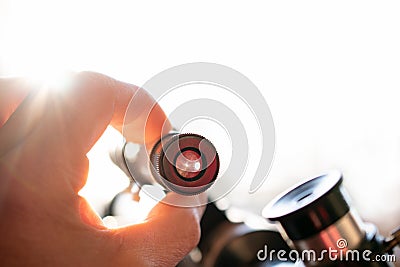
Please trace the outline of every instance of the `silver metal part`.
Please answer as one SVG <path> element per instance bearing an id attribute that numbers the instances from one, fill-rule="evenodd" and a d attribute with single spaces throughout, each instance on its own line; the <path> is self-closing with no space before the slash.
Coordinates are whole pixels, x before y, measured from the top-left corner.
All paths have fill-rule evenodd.
<path id="1" fill-rule="evenodd" d="M 157 184 L 149 168 L 149 158 L 147 149 L 144 145 L 140 145 L 129 143 L 127 143 L 124 150 L 125 163 L 131 175 L 131 176 L 138 185 L 141 186 L 148 184 L 148 185 Z"/>
<path id="2" fill-rule="evenodd" d="M 356 249 L 365 237 L 365 231 L 361 226 L 362 224 L 360 219 L 357 214 L 350 211 L 333 224 L 315 235 L 306 239 L 293 241 L 294 247 L 300 252 L 307 251 L 311 251 L 315 252 L 317 256 L 322 255 L 322 251 L 334 250 L 346 252 L 347 250 Z M 306 266 L 325 266 L 328 257 L 325 257 L 325 261 L 317 262 L 307 262 Z"/>

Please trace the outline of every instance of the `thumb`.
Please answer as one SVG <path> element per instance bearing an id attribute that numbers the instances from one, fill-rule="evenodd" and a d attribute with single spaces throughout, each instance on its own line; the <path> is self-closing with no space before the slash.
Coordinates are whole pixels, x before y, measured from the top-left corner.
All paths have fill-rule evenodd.
<path id="1" fill-rule="evenodd" d="M 123 266 L 133 262 L 137 262 L 140 257 L 141 266 L 174 266 L 198 244 L 200 237 L 200 220 L 205 208 L 206 198 L 206 194 L 201 194 L 194 197 L 199 206 L 195 207 L 177 207 L 166 204 L 163 202 L 174 203 L 174 199 L 182 197 L 175 193 L 169 193 L 164 199 L 153 208 L 145 222 L 114 230 L 114 239 L 118 248 L 118 262 L 117 266 Z"/>

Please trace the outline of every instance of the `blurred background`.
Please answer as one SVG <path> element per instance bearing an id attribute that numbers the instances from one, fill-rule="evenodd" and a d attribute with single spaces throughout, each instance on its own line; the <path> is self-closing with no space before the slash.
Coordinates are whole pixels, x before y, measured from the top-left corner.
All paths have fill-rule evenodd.
<path id="1" fill-rule="evenodd" d="M 248 187 L 258 159 L 251 156 L 248 171 L 242 182 L 227 196 L 233 204 L 259 214 L 264 206 L 277 194 L 303 179 L 331 169 L 343 170 L 345 184 L 361 216 L 367 221 L 375 223 L 385 235 L 400 223 L 400 93 L 400 3 L 395 1 L 337 1 L 331 2 L 309 1 L 254 1 L 250 2 L 222 1 L 100 1 L 0 0 L 0 76 L 22 75 L 46 78 L 61 70 L 89 70 L 101 72 L 127 82 L 142 85 L 154 75 L 172 66 L 196 61 L 215 62 L 236 69 L 253 81 L 265 97 L 273 115 L 276 133 L 276 148 L 274 162 L 267 180 L 255 194 L 248 194 Z M 89 180 L 81 192 L 100 213 L 115 194 L 128 185 L 128 178 L 108 159 L 108 150 L 122 141 L 122 137 L 113 129 L 108 129 L 89 154 L 90 162 Z M 220 155 L 229 154 L 229 149 L 219 151 Z"/>

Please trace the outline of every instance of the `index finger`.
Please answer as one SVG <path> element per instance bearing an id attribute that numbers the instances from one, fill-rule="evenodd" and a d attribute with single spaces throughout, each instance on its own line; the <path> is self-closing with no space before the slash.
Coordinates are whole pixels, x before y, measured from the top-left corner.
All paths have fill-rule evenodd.
<path id="1" fill-rule="evenodd" d="M 14 78 L 1 78 L 0 81 L 0 128 L 2 127 L 11 115 L 16 109 L 28 94 L 32 87 L 32 83 L 21 78 L 17 78 L 13 77 Z"/>
<path id="2" fill-rule="evenodd" d="M 121 131 L 125 116 L 125 112 L 133 96 L 135 96 L 135 104 L 139 106 L 131 108 L 134 114 L 128 114 L 127 118 L 132 122 L 129 128 L 129 132 L 125 133 L 125 138 L 133 142 L 152 142 L 159 138 L 162 134 L 164 122 L 166 122 L 165 130 L 169 130 L 170 126 L 164 113 L 161 108 L 146 91 L 136 86 L 118 81 L 102 74 L 89 72 L 82 72 L 71 76 L 69 86 L 64 90 L 39 90 L 35 96 L 30 97 L 29 101 L 24 101 L 11 117 L 9 122 L 1 129 L 0 136 L 9 138 L 1 138 L 0 140 L 7 140 L 8 146 L 21 140 L 10 141 L 15 131 L 25 131 L 27 136 L 35 127 L 35 142 L 42 145 L 41 149 L 57 149 L 61 146 L 68 146 L 70 151 L 74 153 L 86 154 L 101 135 L 109 124 Z M 149 110 L 148 114 L 140 111 L 145 109 Z M 29 125 L 25 122 L 29 120 Z"/>

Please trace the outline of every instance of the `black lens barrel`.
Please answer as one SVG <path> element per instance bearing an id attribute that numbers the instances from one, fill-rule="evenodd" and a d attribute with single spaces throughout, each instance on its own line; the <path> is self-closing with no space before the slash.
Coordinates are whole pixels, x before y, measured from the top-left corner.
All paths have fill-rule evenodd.
<path id="1" fill-rule="evenodd" d="M 349 212 L 350 208 L 348 201 L 342 188 L 342 182 L 343 180 L 341 172 L 330 172 L 307 181 L 294 187 L 275 199 L 264 210 L 263 214 L 270 222 L 279 222 L 289 238 L 292 240 L 302 240 L 318 233 L 333 224 Z"/>

